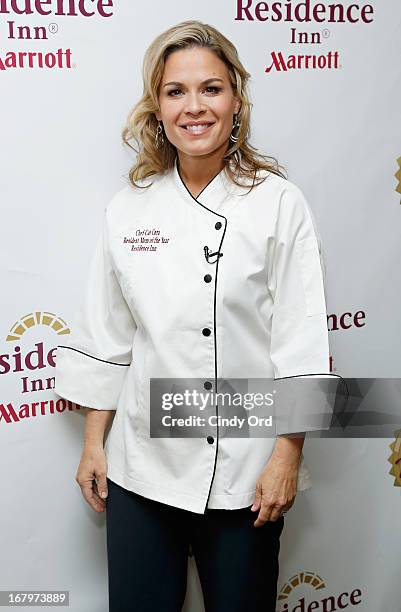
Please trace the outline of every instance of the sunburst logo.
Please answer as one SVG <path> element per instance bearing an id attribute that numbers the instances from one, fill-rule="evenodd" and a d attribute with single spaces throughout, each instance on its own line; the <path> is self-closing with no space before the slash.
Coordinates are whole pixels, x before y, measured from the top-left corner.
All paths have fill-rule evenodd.
<path id="1" fill-rule="evenodd" d="M 316 590 L 322 589 L 326 587 L 324 580 L 315 572 L 299 572 L 299 573 L 290 578 L 281 589 L 278 595 L 277 599 L 279 602 L 288 599 L 289 596 L 294 589 L 303 584 L 306 584 L 312 587 Z"/>
<path id="2" fill-rule="evenodd" d="M 395 174 L 394 176 L 397 178 L 398 182 L 398 184 L 395 189 L 400 195 L 401 193 L 401 158 L 400 156 L 397 160 L 397 165 L 398 163 L 399 168 Z M 400 200 L 400 205 L 401 203 L 401 198 Z"/>
<path id="3" fill-rule="evenodd" d="M 66 322 L 60 317 L 53 313 L 43 311 L 36 311 L 28 314 L 22 317 L 12 325 L 5 341 L 11 342 L 20 340 L 26 331 L 38 325 L 44 325 L 49 327 L 59 335 L 70 334 L 70 330 Z"/>
<path id="4" fill-rule="evenodd" d="M 393 465 L 389 473 L 389 474 L 395 477 L 394 486 L 401 487 L 401 429 L 395 432 L 396 439 L 390 444 L 390 448 L 392 451 L 392 453 L 388 459 L 388 461 Z"/>

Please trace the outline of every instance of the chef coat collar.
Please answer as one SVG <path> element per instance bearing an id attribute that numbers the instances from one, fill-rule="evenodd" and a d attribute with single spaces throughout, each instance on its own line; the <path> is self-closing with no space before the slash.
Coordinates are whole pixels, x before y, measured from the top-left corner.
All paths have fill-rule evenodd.
<path id="1" fill-rule="evenodd" d="M 231 183 L 225 174 L 224 168 L 212 178 L 209 182 L 195 198 L 191 193 L 185 184 L 180 174 L 178 167 L 178 155 L 175 160 L 172 176 L 174 184 L 185 200 L 196 207 L 210 210 L 214 213 L 221 208 L 223 203 L 231 193 L 232 189 Z"/>

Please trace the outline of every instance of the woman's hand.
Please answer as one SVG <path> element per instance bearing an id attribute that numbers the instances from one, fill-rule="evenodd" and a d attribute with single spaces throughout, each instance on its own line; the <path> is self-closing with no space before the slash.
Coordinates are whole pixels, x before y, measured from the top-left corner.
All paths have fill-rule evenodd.
<path id="1" fill-rule="evenodd" d="M 255 527 L 260 527 L 267 521 L 275 521 L 280 517 L 283 510 L 287 511 L 294 503 L 297 491 L 297 484 L 299 461 L 298 456 L 289 455 L 285 457 L 278 456 L 273 453 L 256 483 L 256 492 L 254 502 L 250 510 L 255 511 L 259 510 L 259 514 L 254 524 Z"/>
<path id="2" fill-rule="evenodd" d="M 107 474 L 107 462 L 105 453 L 102 446 L 93 446 L 87 447 L 85 446 L 81 457 L 76 476 L 76 480 L 80 486 L 83 496 L 93 510 L 100 513 L 104 511 L 106 506 L 105 499 L 108 493 L 106 476 Z"/>

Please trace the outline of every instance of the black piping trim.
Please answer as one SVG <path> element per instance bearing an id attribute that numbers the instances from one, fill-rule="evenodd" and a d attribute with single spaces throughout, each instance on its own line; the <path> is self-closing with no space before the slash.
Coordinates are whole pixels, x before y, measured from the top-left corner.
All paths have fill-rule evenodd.
<path id="1" fill-rule="evenodd" d="M 193 200 L 199 205 L 208 211 L 221 218 L 225 221 L 223 233 L 220 242 L 219 247 L 216 253 L 219 254 L 222 246 L 226 231 L 228 222 L 226 217 L 212 210 L 197 200 L 199 197 L 210 184 L 220 173 L 219 171 L 207 184 L 197 196 L 196 198 L 193 196 L 185 184 L 181 176 L 179 169 L 178 158 L 177 159 L 177 169 L 178 175 L 183 185 Z M 220 258 L 218 255 L 216 262 L 216 270 L 214 288 L 213 315 L 214 361 L 214 372 L 215 382 L 214 386 L 217 393 L 217 347 L 216 324 L 216 299 L 217 285 L 218 269 Z M 216 402 L 217 429 L 216 446 L 215 458 L 212 477 L 207 498 L 205 505 L 205 512 L 207 507 L 214 478 L 216 468 L 218 452 L 219 431 L 218 418 L 218 406 Z"/>
<path id="2" fill-rule="evenodd" d="M 58 345 L 58 347 L 73 350 L 87 356 L 92 358 L 93 359 L 106 363 L 119 366 L 123 366 L 126 367 L 131 365 L 129 364 L 122 364 L 98 358 L 91 355 L 82 351 L 72 347 L 64 345 Z"/>
<path id="3" fill-rule="evenodd" d="M 327 376 L 340 378 L 345 386 L 347 393 L 347 397 L 349 397 L 349 390 L 347 384 L 345 380 L 342 376 L 335 374 L 323 372 L 324 373 L 317 373 L 303 374 L 284 377 L 279 377 L 274 379 L 275 381 L 278 380 L 283 380 L 291 378 L 307 377 L 312 376 L 316 376 L 318 377 L 323 376 L 327 377 Z"/>
<path id="4" fill-rule="evenodd" d="M 302 374 L 283 377 L 274 378 L 274 380 L 280 380 L 297 377 L 308 376 L 329 376 L 341 378 L 343 381 L 344 379 L 339 375 L 333 374 L 331 373 L 324 372 L 320 373 L 316 373 Z"/>

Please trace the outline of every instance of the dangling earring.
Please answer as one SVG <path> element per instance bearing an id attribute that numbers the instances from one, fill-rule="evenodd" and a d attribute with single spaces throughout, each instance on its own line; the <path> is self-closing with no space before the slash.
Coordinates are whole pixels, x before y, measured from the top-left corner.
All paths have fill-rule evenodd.
<path id="1" fill-rule="evenodd" d="M 164 140 L 162 123 L 159 119 L 155 135 L 155 146 L 157 149 L 161 148 L 164 144 Z"/>
<path id="2" fill-rule="evenodd" d="M 235 143 L 238 142 L 239 138 L 239 133 L 241 125 L 241 122 L 238 121 L 238 114 L 236 114 L 234 115 L 235 119 L 231 133 L 229 139 L 233 142 Z M 237 134 L 235 136 L 233 133 L 236 127 L 237 128 L 238 128 Z"/>

